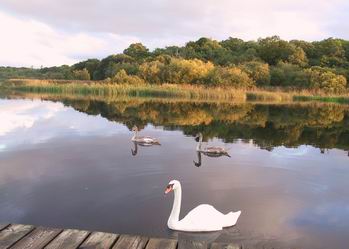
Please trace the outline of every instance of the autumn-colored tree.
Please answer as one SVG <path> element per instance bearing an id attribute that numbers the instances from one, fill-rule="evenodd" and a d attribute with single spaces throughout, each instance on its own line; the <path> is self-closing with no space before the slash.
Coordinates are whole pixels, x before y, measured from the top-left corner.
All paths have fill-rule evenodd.
<path id="1" fill-rule="evenodd" d="M 247 73 L 246 73 L 238 67 L 217 67 L 209 73 L 205 81 L 212 85 L 217 86 L 226 86 L 240 88 L 249 88 L 253 86 L 254 86 L 254 84 L 253 80 L 249 77 Z"/>
<path id="2" fill-rule="evenodd" d="M 139 76 L 149 83 L 161 84 L 164 80 L 162 74 L 165 64 L 162 62 L 158 60 L 153 60 L 155 61 L 146 62 L 140 65 L 139 70 Z"/>
<path id="3" fill-rule="evenodd" d="M 138 76 L 132 75 L 128 75 L 126 71 L 123 69 L 119 71 L 111 80 L 113 83 L 122 84 L 129 84 L 136 85 L 143 84 L 145 83 L 143 79 L 139 78 Z"/>
<path id="4" fill-rule="evenodd" d="M 75 79 L 80 80 L 90 80 L 90 75 L 87 69 L 85 68 L 81 70 L 75 70 L 73 71 L 74 77 Z"/>
<path id="5" fill-rule="evenodd" d="M 200 60 L 196 59 L 188 60 L 184 59 L 172 58 L 169 64 L 163 67 L 162 73 L 164 82 L 175 83 L 201 83 L 211 70 L 213 70 L 214 66 L 211 62 L 204 62 Z"/>
<path id="6" fill-rule="evenodd" d="M 310 69 L 306 69 L 306 72 L 309 78 L 309 87 L 313 89 L 317 89 L 322 90 L 329 93 L 340 93 L 344 92 L 346 88 L 347 82 L 345 77 L 341 75 L 338 75 L 328 70 L 322 68 L 316 67 L 314 67 Z"/>
<path id="7" fill-rule="evenodd" d="M 265 63 L 257 61 L 250 61 L 252 62 L 247 62 L 241 65 L 240 68 L 249 75 L 249 77 L 253 79 L 257 86 L 262 86 L 271 84 L 270 83 L 270 74 L 269 65 Z"/>
<path id="8" fill-rule="evenodd" d="M 305 67 L 308 63 L 308 59 L 306 55 L 306 54 L 302 48 L 298 47 L 296 47 L 293 53 L 288 57 L 288 61 L 293 64 L 303 67 Z"/>

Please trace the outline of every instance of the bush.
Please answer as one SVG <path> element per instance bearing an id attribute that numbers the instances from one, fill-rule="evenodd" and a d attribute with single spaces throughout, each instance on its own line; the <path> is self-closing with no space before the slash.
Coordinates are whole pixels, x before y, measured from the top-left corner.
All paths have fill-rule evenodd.
<path id="1" fill-rule="evenodd" d="M 93 75 L 94 73 L 97 69 L 100 63 L 101 62 L 97 59 L 88 59 L 88 60 L 77 63 L 73 65 L 72 66 L 72 70 L 83 70 L 85 68 L 87 69 L 90 75 L 91 79 L 93 79 Z"/>
<path id="2" fill-rule="evenodd" d="M 137 70 L 137 65 L 134 58 L 124 54 L 118 54 L 116 55 L 111 55 L 101 60 L 98 66 L 94 72 L 93 75 L 93 79 L 97 80 L 101 80 L 105 79 L 109 77 L 111 78 L 112 77 L 121 70 L 123 69 L 129 74 L 136 74 Z"/>
<path id="3" fill-rule="evenodd" d="M 271 80 L 271 85 L 274 86 L 291 86 L 307 88 L 309 84 L 307 75 L 302 68 L 299 67 L 299 66 L 288 63 L 281 62 L 276 65 L 276 66 L 271 68 L 271 74 L 270 72 Z"/>
<path id="4" fill-rule="evenodd" d="M 338 75 L 334 73 L 331 71 L 321 68 L 317 67 L 313 67 L 313 68 L 305 70 L 309 78 L 309 87 L 313 89 L 322 90 L 328 93 L 341 93 L 345 92 L 347 83 L 346 78 L 342 75 Z"/>
<path id="5" fill-rule="evenodd" d="M 81 80 L 90 80 L 90 75 L 87 69 L 85 68 L 81 70 L 75 70 L 73 71 L 74 79 Z"/>
<path id="6" fill-rule="evenodd" d="M 241 65 L 240 68 L 249 75 L 249 77 L 253 79 L 257 86 L 269 85 L 270 83 L 270 75 L 269 66 L 268 64 L 257 61 L 250 61 L 252 62 L 248 62 Z"/>
<path id="7" fill-rule="evenodd" d="M 132 75 L 128 75 L 126 71 L 122 69 L 110 80 L 114 83 L 123 84 L 132 84 L 134 85 L 145 84 L 145 81 L 137 76 Z"/>

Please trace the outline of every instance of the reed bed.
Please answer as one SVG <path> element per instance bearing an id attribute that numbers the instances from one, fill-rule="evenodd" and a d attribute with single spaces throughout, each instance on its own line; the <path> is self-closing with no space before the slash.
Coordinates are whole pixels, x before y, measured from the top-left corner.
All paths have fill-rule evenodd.
<path id="1" fill-rule="evenodd" d="M 349 103 L 349 91 L 340 95 L 333 95 L 318 91 L 310 90 L 302 90 L 282 88 L 263 88 L 247 89 L 224 88 L 216 87 L 212 88 L 197 85 L 181 84 L 164 84 L 160 85 L 148 84 L 130 85 L 132 84 L 117 84 L 104 81 L 80 81 L 58 80 L 43 80 L 21 79 L 8 80 L 4 85 L 8 88 L 26 92 L 59 94 L 70 95 L 87 95 L 100 96 L 106 98 L 111 98 L 117 96 L 124 96 L 148 98 L 174 98 L 200 100 L 223 101 L 230 101 L 241 102 L 245 101 L 258 102 L 279 102 L 306 101 L 320 101 L 324 102 Z"/>
<path id="2" fill-rule="evenodd" d="M 157 97 L 176 98 L 201 99 L 214 99 L 237 100 L 244 101 L 246 97 L 245 92 L 239 89 L 207 88 L 199 86 L 184 84 L 183 85 L 171 84 L 154 85 L 150 84 L 133 85 L 127 84 L 114 84 L 103 82 L 64 82 L 66 83 L 43 80 L 11 80 L 8 85 L 13 89 L 29 92 L 46 93 L 57 93 L 74 94 L 91 95 L 110 96 L 127 95 L 135 97 Z"/>

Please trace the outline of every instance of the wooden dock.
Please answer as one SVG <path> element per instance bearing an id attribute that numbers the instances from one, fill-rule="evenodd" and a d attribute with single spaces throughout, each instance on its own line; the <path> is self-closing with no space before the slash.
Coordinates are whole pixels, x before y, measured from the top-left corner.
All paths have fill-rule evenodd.
<path id="1" fill-rule="evenodd" d="M 142 236 L 124 235 L 100 232 L 92 232 L 73 229 L 62 229 L 39 227 L 35 227 L 31 225 L 11 224 L 0 224 L 0 249 L 79 249 L 77 248 L 86 249 L 195 249 L 241 249 L 237 244 L 226 244 L 216 243 L 208 244 L 203 242 L 184 240 L 154 238 L 150 238 Z"/>

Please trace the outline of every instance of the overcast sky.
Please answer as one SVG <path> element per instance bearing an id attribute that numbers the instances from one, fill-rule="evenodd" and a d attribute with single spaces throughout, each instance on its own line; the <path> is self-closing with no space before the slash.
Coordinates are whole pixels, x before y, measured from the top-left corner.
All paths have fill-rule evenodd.
<path id="1" fill-rule="evenodd" d="M 40 67 L 74 63 L 87 58 L 102 58 L 108 55 L 121 52 L 132 42 L 141 42 L 151 49 L 172 45 L 182 45 L 189 40 L 195 40 L 203 36 L 221 40 L 230 37 L 236 37 L 248 40 L 274 35 L 278 35 L 285 39 L 319 40 L 329 37 L 335 37 L 349 39 L 349 0 L 343 0 L 241 0 L 108 0 L 0 0 L 0 65 Z"/>

